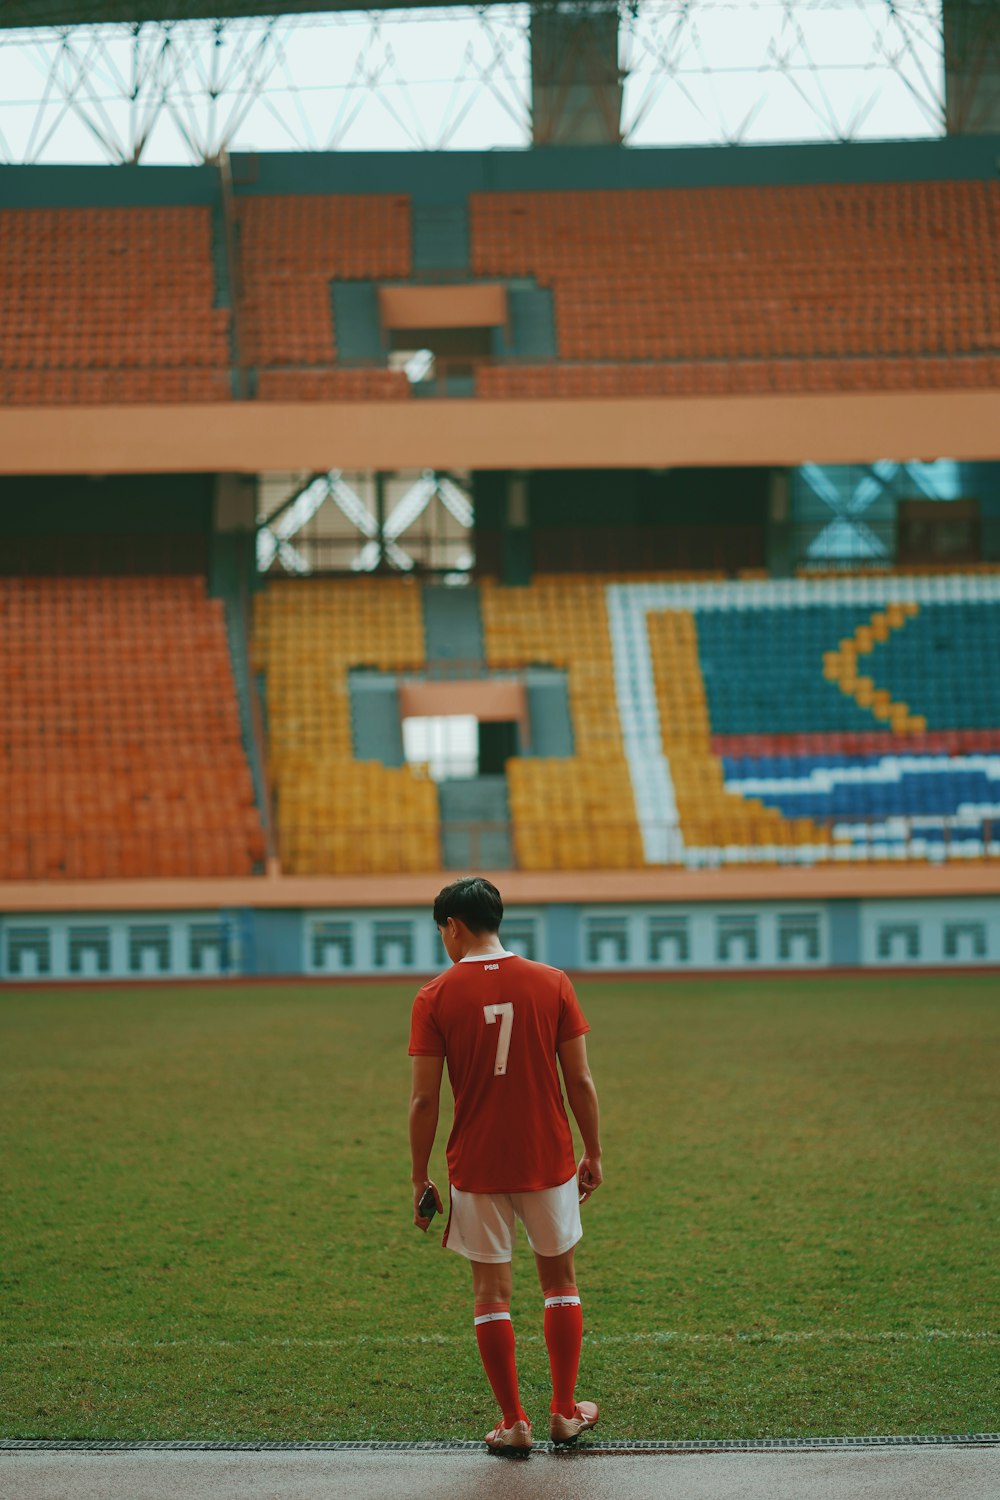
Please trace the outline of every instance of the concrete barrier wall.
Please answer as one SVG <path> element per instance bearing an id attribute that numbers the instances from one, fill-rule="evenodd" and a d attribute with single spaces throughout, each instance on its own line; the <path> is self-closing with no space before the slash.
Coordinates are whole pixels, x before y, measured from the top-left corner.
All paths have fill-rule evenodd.
<path id="1" fill-rule="evenodd" d="M 509 905 L 501 933 L 510 949 L 575 972 L 681 974 L 694 972 L 743 973 L 850 968 L 1000 966 L 1000 896 L 815 900 Z M 0 982 L 8 984 L 113 980 L 209 980 L 230 977 L 425 977 L 448 966 L 427 906 L 258 907 L 129 911 L 21 911 L 0 916 Z"/>

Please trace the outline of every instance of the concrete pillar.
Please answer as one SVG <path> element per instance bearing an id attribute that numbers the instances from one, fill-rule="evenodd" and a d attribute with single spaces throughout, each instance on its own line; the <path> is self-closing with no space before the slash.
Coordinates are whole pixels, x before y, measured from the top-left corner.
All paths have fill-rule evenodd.
<path id="1" fill-rule="evenodd" d="M 793 575 L 796 559 L 796 542 L 792 514 L 790 477 L 788 469 L 774 468 L 769 474 L 766 522 L 766 566 L 773 577 L 789 577 Z"/>
<path id="2" fill-rule="evenodd" d="M 942 19 L 945 60 L 945 91 L 946 125 L 948 134 L 1000 134 L 1000 6 L 996 0 L 943 0 Z"/>
<path id="3" fill-rule="evenodd" d="M 1000 562 L 1000 462 L 987 463 L 963 462 L 960 466 L 960 493 L 965 498 L 978 500 L 982 527 L 982 557 L 984 561 Z"/>
<path id="4" fill-rule="evenodd" d="M 209 572 L 209 588 L 212 593 L 234 597 L 256 586 L 256 480 L 251 476 L 234 473 L 221 473 L 216 476 L 213 509 L 213 526 Z"/>
<path id="5" fill-rule="evenodd" d="M 256 482 L 252 476 L 225 472 L 217 475 L 215 481 L 214 506 L 214 531 L 219 532 L 254 532 L 256 528 Z"/>
<path id="6" fill-rule="evenodd" d="M 623 83 L 618 60 L 618 10 L 615 4 L 535 6 L 531 14 L 532 138 L 533 146 L 620 145 Z"/>
<path id="7" fill-rule="evenodd" d="M 531 477 L 523 473 L 511 473 L 507 478 L 507 491 L 504 518 L 502 563 L 502 581 L 509 586 L 522 586 L 530 583 L 533 569 L 529 484 Z"/>

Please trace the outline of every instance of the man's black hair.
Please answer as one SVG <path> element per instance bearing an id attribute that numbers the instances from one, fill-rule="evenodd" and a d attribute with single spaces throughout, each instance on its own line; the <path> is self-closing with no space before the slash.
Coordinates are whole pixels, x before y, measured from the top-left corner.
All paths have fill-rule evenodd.
<path id="1" fill-rule="evenodd" d="M 461 920 L 473 934 L 493 934 L 498 932 L 503 916 L 503 903 L 498 889 L 483 877 L 463 877 L 441 890 L 434 903 L 433 916 L 436 925 L 443 927 L 451 917 Z"/>

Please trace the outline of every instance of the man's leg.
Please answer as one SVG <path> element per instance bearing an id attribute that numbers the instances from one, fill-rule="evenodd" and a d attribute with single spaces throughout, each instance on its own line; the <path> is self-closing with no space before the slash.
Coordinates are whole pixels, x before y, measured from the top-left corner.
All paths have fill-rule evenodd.
<path id="1" fill-rule="evenodd" d="M 582 1311 L 575 1279 L 574 1252 L 572 1248 L 560 1255 L 548 1257 L 536 1253 L 536 1265 L 545 1300 L 544 1335 L 549 1357 L 553 1391 L 551 1411 L 567 1418 L 573 1417 L 576 1405 L 575 1390 L 582 1343 Z"/>
<path id="2" fill-rule="evenodd" d="M 512 1263 L 487 1263 L 472 1261 L 476 1337 L 481 1358 L 492 1389 L 503 1413 L 503 1425 L 508 1428 L 518 1421 L 528 1421 L 520 1402 L 515 1357 L 515 1341 L 510 1315 L 510 1304 L 512 1292 Z"/>
<path id="3" fill-rule="evenodd" d="M 592 1401 L 576 1402 L 575 1386 L 579 1365 L 582 1340 L 582 1314 L 574 1267 L 574 1249 L 557 1256 L 545 1257 L 536 1253 L 536 1264 L 545 1299 L 544 1334 L 549 1357 L 553 1388 L 549 1428 L 551 1440 L 557 1444 L 573 1443 L 581 1433 L 597 1426 L 599 1407 Z"/>

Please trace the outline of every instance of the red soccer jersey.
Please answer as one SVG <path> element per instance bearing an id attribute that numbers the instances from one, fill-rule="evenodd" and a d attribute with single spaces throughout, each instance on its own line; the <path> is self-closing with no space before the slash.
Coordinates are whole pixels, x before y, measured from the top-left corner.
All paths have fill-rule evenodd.
<path id="1" fill-rule="evenodd" d="M 558 1047 L 589 1030 L 569 979 L 562 971 L 510 954 L 464 959 L 420 989 L 413 1004 L 409 1055 L 445 1056 L 455 1101 L 454 1123 L 446 1149 L 450 1182 L 460 1190 L 477 1193 L 534 1191 L 561 1185 L 573 1176 L 576 1169 L 571 1132 L 563 1100 L 557 1065 Z"/>

